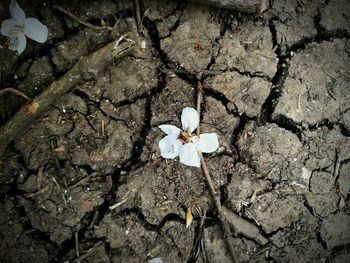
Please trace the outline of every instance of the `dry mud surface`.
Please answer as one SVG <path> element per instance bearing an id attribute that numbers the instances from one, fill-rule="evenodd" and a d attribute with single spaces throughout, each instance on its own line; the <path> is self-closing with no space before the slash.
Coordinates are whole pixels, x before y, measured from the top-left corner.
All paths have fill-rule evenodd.
<path id="1" fill-rule="evenodd" d="M 48 112 L 15 138 L 0 162 L 0 262 L 145 262 L 158 256 L 165 262 L 231 262 L 210 193 L 200 169 L 187 167 L 174 160 L 166 160 L 160 157 L 158 142 L 164 135 L 157 126 L 166 123 L 179 126 L 182 108 L 195 106 L 197 80 L 205 85 L 201 120 L 203 132 L 217 132 L 221 150 L 205 157 L 223 206 L 234 215 L 241 218 L 246 232 L 238 229 L 234 237 L 234 245 L 240 262 L 348 262 L 350 255 L 350 66 L 350 5 L 347 0 L 301 1 L 274 0 L 271 8 L 260 16 L 248 15 L 184 2 L 146 0 L 147 11 L 143 21 L 146 46 L 139 55 L 132 55 L 116 61 L 97 77 L 85 80 L 54 102 Z M 33 98 L 50 83 L 64 74 L 83 56 L 95 51 L 123 34 L 131 37 L 137 32 L 129 1 L 100 1 L 61 1 L 61 6 L 81 18 L 94 24 L 100 24 L 102 19 L 111 26 L 118 22 L 114 31 L 95 31 L 73 21 L 52 7 L 53 1 L 33 3 L 18 1 L 28 16 L 37 17 L 49 27 L 49 41 L 42 45 L 30 42 L 21 57 L 5 49 L 0 50 L 0 86 L 16 88 Z M 11 116 L 25 101 L 11 94 L 0 97 L 2 122 L 11 121 Z M 0 2 L 0 21 L 8 17 L 8 0 Z M 194 220 L 190 227 L 185 226 L 185 210 L 192 208 Z M 255 235 L 243 234 L 255 228 Z"/>

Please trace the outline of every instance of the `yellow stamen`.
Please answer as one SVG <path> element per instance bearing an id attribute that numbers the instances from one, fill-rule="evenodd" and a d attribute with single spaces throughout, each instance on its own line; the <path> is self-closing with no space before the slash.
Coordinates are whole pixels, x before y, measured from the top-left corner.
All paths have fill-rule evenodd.
<path id="1" fill-rule="evenodd" d="M 179 139 L 185 143 L 189 143 L 191 139 L 191 133 L 187 130 L 182 132 L 181 132 L 178 137 L 178 139 Z"/>

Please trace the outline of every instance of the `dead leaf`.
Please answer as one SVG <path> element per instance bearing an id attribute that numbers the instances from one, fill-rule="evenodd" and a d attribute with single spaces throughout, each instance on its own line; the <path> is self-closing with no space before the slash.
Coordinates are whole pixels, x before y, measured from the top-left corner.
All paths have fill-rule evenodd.
<path id="1" fill-rule="evenodd" d="M 33 101 L 27 104 L 23 107 L 23 112 L 29 115 L 30 114 L 35 114 L 37 110 L 39 107 L 39 103 L 35 101 Z"/>

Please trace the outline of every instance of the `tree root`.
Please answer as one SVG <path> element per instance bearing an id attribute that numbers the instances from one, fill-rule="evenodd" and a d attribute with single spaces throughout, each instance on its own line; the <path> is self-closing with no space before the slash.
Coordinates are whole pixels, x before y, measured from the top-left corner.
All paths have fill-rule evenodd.
<path id="1" fill-rule="evenodd" d="M 22 132 L 34 121 L 48 111 L 50 107 L 59 97 L 68 92 L 79 83 L 85 80 L 90 80 L 96 78 L 107 66 L 117 59 L 119 59 L 128 55 L 135 51 L 135 41 L 121 37 L 119 39 L 110 43 L 91 54 L 80 58 L 78 62 L 63 76 L 59 79 L 53 82 L 39 95 L 30 102 L 26 104 L 6 123 L 0 127 L 0 156 L 3 156 L 8 145 Z"/>
<path id="2" fill-rule="evenodd" d="M 252 13 L 259 14 L 266 10 L 269 6 L 269 0 L 244 0 L 246 1 L 238 0 L 190 0 L 188 1 L 201 4 L 205 4 L 218 7 L 223 8 L 234 10 L 247 13 Z"/>
<path id="3" fill-rule="evenodd" d="M 236 232 L 234 233 L 240 234 L 245 237 L 254 240 L 261 245 L 265 245 L 269 242 L 268 241 L 264 236 L 259 233 L 259 229 L 256 226 L 242 218 L 238 216 L 234 213 L 222 206 L 222 210 L 225 216 L 225 218 L 229 224 L 231 228 Z"/>

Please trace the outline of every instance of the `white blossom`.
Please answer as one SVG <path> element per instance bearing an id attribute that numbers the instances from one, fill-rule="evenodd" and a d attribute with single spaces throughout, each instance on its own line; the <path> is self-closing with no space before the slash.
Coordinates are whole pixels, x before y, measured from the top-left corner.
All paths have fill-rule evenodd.
<path id="1" fill-rule="evenodd" d="M 172 125 L 160 125 L 159 128 L 168 135 L 159 141 L 159 146 L 162 157 L 170 159 L 176 158 L 178 156 L 181 163 L 189 166 L 200 167 L 200 157 L 199 152 L 210 153 L 216 151 L 219 145 L 217 134 L 211 133 L 200 134 L 200 136 L 192 135 L 192 134 L 199 124 L 199 117 L 197 111 L 192 108 L 187 107 L 183 109 L 181 117 L 182 129 Z"/>
<path id="2" fill-rule="evenodd" d="M 10 13 L 11 18 L 3 21 L 0 30 L 1 34 L 9 38 L 9 50 L 17 51 L 18 55 L 24 51 L 26 47 L 26 36 L 31 39 L 36 41 L 40 43 L 44 43 L 47 39 L 48 35 L 48 29 L 46 25 L 44 25 L 35 18 L 26 18 L 24 11 L 20 7 L 16 1 L 11 0 L 9 7 Z"/>

